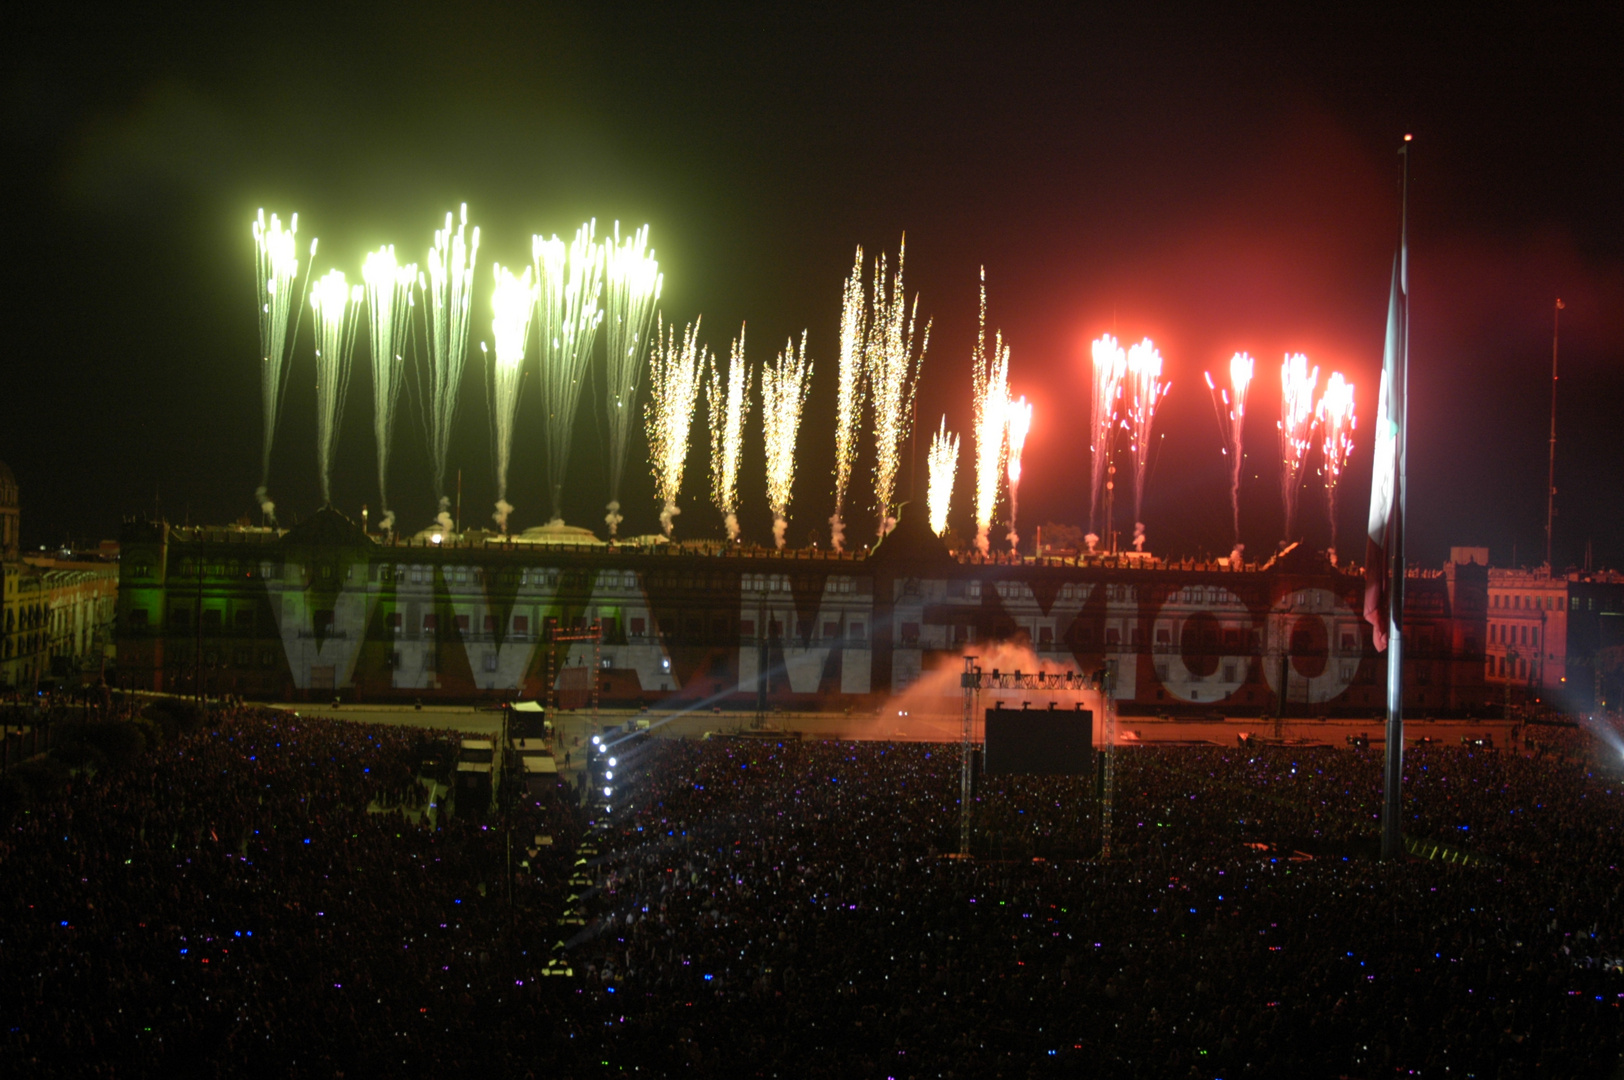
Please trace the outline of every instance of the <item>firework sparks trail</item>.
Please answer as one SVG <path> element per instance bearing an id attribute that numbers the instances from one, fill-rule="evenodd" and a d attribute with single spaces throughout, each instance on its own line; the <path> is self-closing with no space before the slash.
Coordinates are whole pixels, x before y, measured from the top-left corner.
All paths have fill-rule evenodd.
<path id="1" fill-rule="evenodd" d="M 728 539 L 736 540 L 740 531 L 737 519 L 738 499 L 738 475 L 742 457 L 743 432 L 750 405 L 750 389 L 754 376 L 745 358 L 745 330 L 741 324 L 741 334 L 732 342 L 725 383 L 714 361 L 709 366 L 708 393 L 711 460 L 712 502 L 723 513 Z"/>
<path id="2" fill-rule="evenodd" d="M 1299 486 L 1303 467 L 1312 443 L 1315 420 L 1315 392 L 1320 371 L 1317 366 L 1310 369 L 1307 357 L 1300 353 L 1287 355 L 1281 369 L 1282 392 L 1281 413 L 1278 430 L 1281 459 L 1281 489 L 1285 519 L 1285 536 L 1288 540 L 1295 536 Z"/>
<path id="3" fill-rule="evenodd" d="M 363 264 L 362 276 L 367 297 L 374 392 L 374 422 L 380 503 L 380 529 L 388 533 L 393 529 L 394 515 L 387 505 L 387 480 L 395 413 L 404 376 L 404 351 L 409 333 L 413 286 L 417 277 L 417 264 L 398 265 L 392 244 L 368 254 Z"/>
<path id="4" fill-rule="evenodd" d="M 1093 369 L 1090 509 L 1091 535 L 1096 535 L 1100 524 L 1098 517 L 1098 503 L 1104 484 L 1118 418 L 1117 411 L 1127 367 L 1126 354 L 1112 335 L 1106 334 L 1092 343 L 1091 352 Z"/>
<path id="5" fill-rule="evenodd" d="M 1033 408 L 1023 395 L 1019 399 L 1009 402 L 1006 408 L 1007 444 L 1006 456 L 1007 460 L 1006 470 L 1010 507 L 1009 529 L 1006 537 L 1013 553 L 1018 550 L 1019 535 L 1017 529 L 1018 492 L 1022 474 L 1022 458 L 1025 442 L 1031 426 Z"/>
<path id="6" fill-rule="evenodd" d="M 600 304 L 605 261 L 604 247 L 595 241 L 595 219 L 581 226 L 568 246 L 555 235 L 550 239 L 533 236 L 533 254 L 538 290 L 538 327 L 542 406 L 547 418 L 548 474 L 553 524 L 562 524 L 562 490 L 570 453 L 573 427 L 596 333 L 603 316 Z"/>
<path id="7" fill-rule="evenodd" d="M 866 364 L 873 405 L 875 451 L 875 497 L 879 518 L 878 534 L 883 536 L 895 525 L 896 485 L 902 448 L 910 433 L 913 401 L 922 364 L 929 345 L 931 325 L 927 320 L 917 354 L 914 350 L 918 301 L 917 293 L 911 308 L 907 303 L 903 281 L 905 250 L 905 236 L 899 248 L 897 267 L 887 294 L 885 257 L 883 253 L 875 264 Z"/>
<path id="8" fill-rule="evenodd" d="M 809 392 L 812 364 L 806 356 L 806 333 L 804 329 L 798 351 L 792 338 L 774 360 L 763 366 L 761 382 L 762 412 L 765 446 L 767 495 L 774 518 L 773 530 L 776 547 L 784 548 L 788 509 L 791 499 L 795 473 L 795 450 L 804 406 Z"/>
<path id="9" fill-rule="evenodd" d="M 506 498 L 513 434 L 529 329 L 536 302 L 537 290 L 533 282 L 531 268 L 526 267 L 522 275 L 516 275 L 509 269 L 494 263 L 493 316 L 492 327 L 493 355 L 488 356 L 497 476 L 498 497 L 493 518 L 502 533 L 506 534 L 508 520 L 513 508 Z"/>
<path id="10" fill-rule="evenodd" d="M 272 214 L 267 222 L 264 210 L 260 208 L 257 218 L 251 225 L 256 261 L 256 293 L 260 339 L 263 422 L 262 477 L 255 498 L 268 521 L 275 523 L 275 505 L 268 497 L 268 473 L 280 405 L 285 389 L 290 346 L 288 338 L 288 319 L 295 312 L 294 295 L 299 266 L 296 242 L 298 215 L 292 214 L 288 227 L 284 229 L 278 215 Z M 309 251 L 313 261 L 317 243 L 313 240 Z"/>
<path id="11" fill-rule="evenodd" d="M 927 505 L 930 528 L 938 537 L 945 534 L 955 481 L 961 441 L 959 435 L 946 431 L 944 414 L 939 429 L 933 436 L 928 457 L 928 474 Z"/>
<path id="12" fill-rule="evenodd" d="M 1322 466 L 1331 532 L 1330 558 L 1334 564 L 1336 557 L 1336 493 L 1340 479 L 1353 450 L 1352 433 L 1356 426 L 1354 388 L 1339 372 L 1331 372 L 1316 410 L 1322 433 Z"/>
<path id="13" fill-rule="evenodd" d="M 428 275 L 418 275 L 419 290 L 425 295 L 428 348 L 427 390 L 424 396 L 426 433 L 430 450 L 433 484 L 438 503 L 437 519 L 443 531 L 450 532 L 453 526 L 444 480 L 450 439 L 457 408 L 460 385 L 466 359 L 475 266 L 480 233 L 476 226 L 469 237 L 467 230 L 467 205 L 462 203 L 455 229 L 453 215 L 447 212 L 444 229 L 437 230 L 428 257 Z"/>
<path id="14" fill-rule="evenodd" d="M 609 475 L 610 499 L 605 520 L 611 537 L 616 536 L 621 522 L 619 492 L 645 364 L 649 351 L 649 330 L 664 282 L 653 250 L 647 246 L 649 228 L 646 224 L 632 235 L 622 238 L 616 221 L 614 241 L 606 244 L 605 283 L 606 395 L 609 441 Z"/>
<path id="15" fill-rule="evenodd" d="M 1226 388 L 1217 387 L 1210 372 L 1204 373 L 1217 417 L 1226 456 L 1230 457 L 1232 521 L 1236 549 L 1240 548 L 1239 529 L 1239 492 L 1242 474 L 1244 425 L 1246 402 L 1254 369 L 1254 359 L 1244 352 L 1237 352 L 1230 359 L 1230 385 Z"/>
<path id="16" fill-rule="evenodd" d="M 646 434 L 650 449 L 650 462 L 658 498 L 662 501 L 660 520 L 664 535 L 671 536 L 674 516 L 680 512 L 676 501 L 682 485 L 689 445 L 691 426 L 696 409 L 703 372 L 709 364 L 709 349 L 698 342 L 699 320 L 687 326 L 681 342 L 677 341 L 674 327 L 664 328 L 662 319 L 657 323 L 649 373 L 649 398 L 644 411 Z"/>
<path id="17" fill-rule="evenodd" d="M 862 277 L 863 250 L 858 245 L 851 274 L 844 283 L 839 348 L 835 478 L 835 511 L 830 519 L 832 547 L 837 551 L 843 550 L 844 532 L 844 502 L 856 460 L 864 397 L 868 381 L 865 368 L 867 357 L 865 346 L 867 323 Z"/>
<path id="18" fill-rule="evenodd" d="M 354 342 L 359 322 L 356 314 L 365 297 L 363 286 L 349 286 L 342 271 L 334 269 L 318 280 L 312 288 L 310 299 L 314 314 L 316 338 L 318 431 L 317 452 L 323 503 L 331 506 L 330 480 L 333 449 L 341 422 L 350 373 Z"/>
<path id="19" fill-rule="evenodd" d="M 1156 411 L 1170 388 L 1170 383 L 1161 381 L 1162 358 L 1150 339 L 1146 338 L 1129 348 L 1127 354 L 1127 375 L 1129 394 L 1127 417 L 1131 439 L 1131 451 L 1134 460 L 1135 524 L 1134 543 L 1136 549 L 1142 550 L 1145 539 L 1142 508 L 1143 495 Z"/>
<path id="20" fill-rule="evenodd" d="M 982 269 L 977 346 L 972 358 L 973 428 L 975 439 L 975 485 L 974 512 L 977 549 L 984 555 L 990 551 L 989 534 L 998 499 L 1000 483 L 1004 476 L 1007 448 L 1008 377 L 1010 350 L 1002 341 L 1001 332 L 996 335 L 991 355 L 987 354 L 985 337 L 986 307 L 985 273 Z"/>

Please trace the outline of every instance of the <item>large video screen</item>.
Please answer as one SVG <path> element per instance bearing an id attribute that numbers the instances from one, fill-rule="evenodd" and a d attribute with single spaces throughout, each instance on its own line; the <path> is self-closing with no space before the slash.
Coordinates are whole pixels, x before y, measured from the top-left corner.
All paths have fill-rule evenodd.
<path id="1" fill-rule="evenodd" d="M 985 724 L 986 770 L 987 774 L 1092 775 L 1094 771 L 1094 750 L 1092 744 L 1093 718 L 1089 710 L 1014 710 L 994 708 L 987 710 Z"/>

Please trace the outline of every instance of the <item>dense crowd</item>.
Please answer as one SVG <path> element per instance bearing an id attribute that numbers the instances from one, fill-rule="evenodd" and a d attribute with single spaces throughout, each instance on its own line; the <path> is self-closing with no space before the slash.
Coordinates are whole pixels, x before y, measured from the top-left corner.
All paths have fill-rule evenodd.
<path id="1" fill-rule="evenodd" d="M 516 924 L 549 925 L 558 913 L 571 822 L 548 792 L 512 809 L 520 865 L 509 904 L 507 831 L 474 813 L 411 812 L 426 801 L 413 767 L 427 759 L 450 760 L 452 734 L 294 716 L 278 710 L 242 708 L 215 714 L 198 734 L 174 738 L 129 768 L 78 781 L 65 799 L 37 802 L 8 822 L 0 844 L 0 1016 L 0 1071 L 13 1076 L 232 1074 L 244 1069 L 277 1076 L 375 1075 L 403 1070 L 409 1062 L 445 1072 L 484 1054 L 507 1071 L 513 1064 L 501 1034 L 547 1016 L 526 991 L 544 934 L 515 933 Z M 526 851 L 536 833 L 559 833 L 556 854 Z"/>
<path id="2" fill-rule="evenodd" d="M 605 862 L 604 921 L 578 958 L 606 1035 L 604 1058 L 623 1068 L 716 1075 L 959 1077 L 1098 1074 L 1114 1076 L 1611 1076 L 1624 1046 L 1619 844 L 1624 835 L 1621 776 L 1559 755 L 1533 757 L 1458 747 L 1419 747 L 1408 756 L 1408 832 L 1446 842 L 1440 858 L 1386 865 L 1361 855 L 1378 824 L 1381 763 L 1374 753 L 1324 749 L 1133 748 L 1118 755 L 1112 862 L 1048 857 L 1098 842 L 1093 778 L 984 778 L 976 797 L 978 859 L 940 858 L 956 847 L 958 760 L 953 750 L 923 745 L 714 743 L 665 747 L 647 773 L 636 814 L 619 827 L 621 857 Z"/>
<path id="3" fill-rule="evenodd" d="M 296 1076 L 404 1074 L 896 1077 L 1148 1076 L 1611 1076 L 1624 1046 L 1619 844 L 1624 835 L 1624 776 L 1577 735 L 1551 735 L 1545 753 L 1428 745 L 1406 756 L 1408 834 L 1430 840 L 1432 857 L 1385 864 L 1367 856 L 1381 801 L 1379 752 L 1279 747 L 1133 747 L 1117 753 L 1112 859 L 1096 859 L 1101 816 L 1094 777 L 980 777 L 973 802 L 974 859 L 959 859 L 958 749 L 920 743 L 649 740 L 621 756 L 614 813 L 537 791 L 511 809 L 517 873 L 511 878 L 503 817 L 421 811 L 420 762 L 441 752 L 450 735 L 238 708 L 11 819 L 0 842 L 0 1008 L 7 1020 L 0 1063 L 13 1076 L 267 1073 Z M 552 958 L 567 957 L 572 977 L 541 977 Z M 551 852 L 524 847 L 535 831 L 558 838 Z"/>

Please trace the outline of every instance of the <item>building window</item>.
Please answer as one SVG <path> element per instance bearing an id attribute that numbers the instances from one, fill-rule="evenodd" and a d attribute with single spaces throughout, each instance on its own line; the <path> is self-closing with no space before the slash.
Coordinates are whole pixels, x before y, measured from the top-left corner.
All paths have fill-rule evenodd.
<path id="1" fill-rule="evenodd" d="M 273 650 L 261 650 L 260 657 L 260 663 L 262 667 L 271 667 L 275 662 L 275 656 Z"/>
<path id="2" fill-rule="evenodd" d="M 147 629 L 149 624 L 149 617 L 147 608 L 131 608 L 128 613 L 128 624 L 130 629 L 139 631 Z"/>
<path id="3" fill-rule="evenodd" d="M 254 613 L 252 609 L 239 609 L 236 613 L 236 625 L 239 630 L 252 631 L 254 628 Z"/>
<path id="4" fill-rule="evenodd" d="M 437 630 L 437 613 L 426 613 L 423 617 L 423 631 L 430 632 Z"/>
<path id="5" fill-rule="evenodd" d="M 491 651 L 487 651 L 483 657 L 485 673 L 495 673 L 497 670 L 497 664 L 498 658 L 495 652 Z"/>
<path id="6" fill-rule="evenodd" d="M 850 635 L 853 640 L 862 641 L 866 639 L 866 624 L 860 621 L 855 621 L 850 624 Z"/>
<path id="7" fill-rule="evenodd" d="M 1120 631 L 1114 627 L 1110 627 L 1105 630 L 1105 645 L 1116 645 L 1120 644 Z"/>
<path id="8" fill-rule="evenodd" d="M 387 617 L 387 625 L 390 630 L 399 633 L 403 627 L 403 615 L 399 612 L 392 612 Z"/>
<path id="9" fill-rule="evenodd" d="M 465 614 L 454 615 L 455 621 L 455 626 L 458 632 L 465 633 L 469 630 L 470 622 L 470 617 Z"/>
<path id="10" fill-rule="evenodd" d="M 513 631 L 517 634 L 527 634 L 529 623 L 528 616 L 513 616 Z"/>
<path id="11" fill-rule="evenodd" d="M 486 614 L 483 619 L 484 632 L 487 634 L 495 634 L 497 627 L 497 620 L 494 615 Z"/>
<path id="12" fill-rule="evenodd" d="M 334 613 L 330 610 L 319 610 L 313 613 L 313 623 L 315 630 L 319 633 L 328 633 L 332 631 L 334 624 Z"/>
<path id="13" fill-rule="evenodd" d="M 178 629 L 185 629 L 189 627 L 191 622 L 191 612 L 189 608 L 177 606 L 171 609 L 170 622 L 172 627 Z"/>
<path id="14" fill-rule="evenodd" d="M 920 627 L 918 622 L 903 622 L 901 626 L 901 637 L 903 646 L 918 646 Z M 1051 634 L 1050 628 L 1044 627 L 1042 633 L 1046 635 Z"/>
<path id="15" fill-rule="evenodd" d="M 753 638 L 755 634 L 755 623 L 753 619 L 741 619 L 739 624 L 740 630 L 740 637 L 746 639 Z"/>
<path id="16" fill-rule="evenodd" d="M 637 637 L 643 637 L 646 633 L 646 619 L 639 617 L 633 617 L 629 621 L 631 635 Z"/>

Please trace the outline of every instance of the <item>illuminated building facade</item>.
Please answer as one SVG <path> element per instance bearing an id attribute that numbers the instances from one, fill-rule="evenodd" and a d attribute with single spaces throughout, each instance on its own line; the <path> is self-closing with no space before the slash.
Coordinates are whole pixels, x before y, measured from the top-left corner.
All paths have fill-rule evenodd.
<path id="1" fill-rule="evenodd" d="M 87 667 L 98 666 L 105 648 L 111 645 L 119 570 L 114 563 L 98 559 L 84 561 L 19 555 L 20 498 L 18 485 L 11 470 L 0 461 L 0 621 L 0 690 L 33 691 L 46 679 L 73 679 Z"/>
<path id="2" fill-rule="evenodd" d="M 1489 570 L 1488 642 L 1486 656 L 1486 680 L 1503 695 L 1532 699 L 1554 694 L 1567 701 L 1588 702 L 1595 691 L 1596 657 L 1600 649 L 1624 644 L 1624 576 L 1614 572 L 1569 571 L 1561 576 L 1552 576 L 1543 569 L 1493 569 Z"/>
<path id="3" fill-rule="evenodd" d="M 865 555 L 673 545 L 630 547 L 540 545 L 509 541 L 381 543 L 339 513 L 326 509 L 293 529 L 191 528 L 135 521 L 125 527 L 118 615 L 119 672 L 142 688 L 298 699 L 465 700 L 544 696 L 549 671 L 557 688 L 588 679 L 591 643 L 549 643 L 554 629 L 601 625 L 596 675 L 605 705 L 675 701 L 795 709 L 872 708 L 928 671 L 1000 640 L 1028 644 L 1043 664 L 1081 672 L 1114 669 L 1117 695 L 1131 711 L 1197 714 L 1286 712 L 1370 715 L 1382 708 L 1385 666 L 1361 617 L 1363 579 L 1296 550 L 1263 567 L 1231 568 L 1224 562 L 1166 562 L 1141 556 L 1025 559 L 1017 563 L 954 557 L 918 522 L 903 521 L 872 553 Z M 1453 567 L 1412 577 L 1408 698 L 1422 712 L 1480 709 L 1488 702 L 1482 649 L 1487 575 L 1481 568 Z"/>

